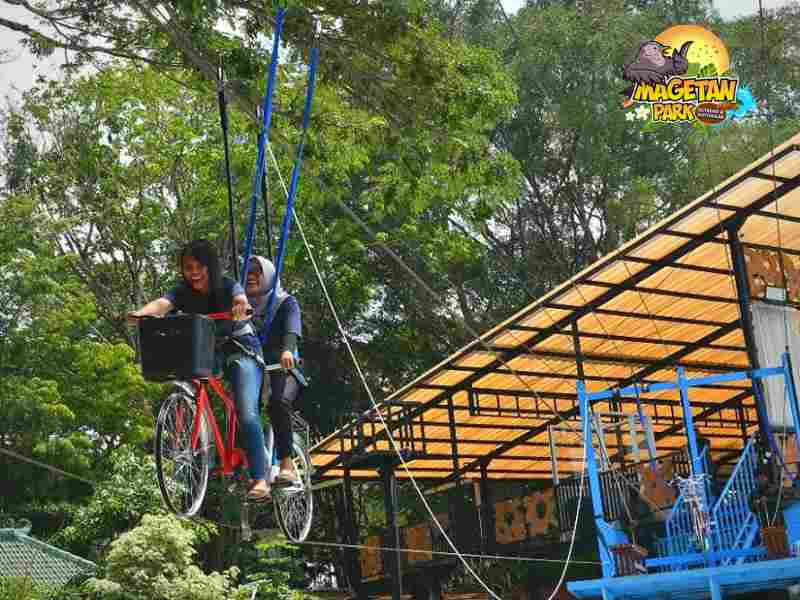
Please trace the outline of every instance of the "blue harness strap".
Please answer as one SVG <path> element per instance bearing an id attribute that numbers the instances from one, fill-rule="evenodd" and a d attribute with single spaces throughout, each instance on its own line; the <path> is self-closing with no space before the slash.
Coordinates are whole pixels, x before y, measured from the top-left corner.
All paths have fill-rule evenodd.
<path id="1" fill-rule="evenodd" d="M 256 216 L 258 201 L 261 196 L 262 182 L 264 177 L 265 159 L 265 148 L 268 137 L 271 121 L 273 102 L 273 97 L 278 61 L 278 53 L 284 20 L 284 9 L 280 8 L 276 15 L 271 62 L 267 80 L 267 88 L 262 107 L 262 125 L 258 140 L 256 173 L 253 182 L 248 223 L 246 233 L 240 279 L 240 284 L 244 287 L 246 283 L 248 268 L 255 234 Z"/>
<path id="2" fill-rule="evenodd" d="M 311 52 L 309 68 L 307 92 L 305 102 L 301 138 L 297 150 L 296 158 L 294 163 L 287 201 L 287 207 L 282 222 L 281 235 L 279 239 L 275 263 L 275 275 L 267 304 L 263 326 L 259 334 L 260 342 L 264 344 L 273 320 L 272 310 L 275 300 L 277 285 L 282 269 L 287 241 L 294 213 L 294 202 L 297 190 L 304 149 L 305 141 L 310 121 L 310 117 L 315 88 L 316 73 L 319 55 L 318 47 L 314 47 Z"/>

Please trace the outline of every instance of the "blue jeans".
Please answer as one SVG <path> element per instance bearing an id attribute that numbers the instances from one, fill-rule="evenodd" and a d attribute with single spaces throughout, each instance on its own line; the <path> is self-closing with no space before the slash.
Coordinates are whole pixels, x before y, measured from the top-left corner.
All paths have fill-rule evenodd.
<path id="1" fill-rule="evenodd" d="M 262 369 L 253 358 L 241 353 L 233 353 L 224 357 L 225 362 L 223 370 L 224 376 L 230 385 L 236 406 L 243 445 L 248 459 L 250 478 L 255 479 L 264 479 L 266 472 L 266 460 L 264 435 L 260 415 L 259 399 L 263 375 Z"/>

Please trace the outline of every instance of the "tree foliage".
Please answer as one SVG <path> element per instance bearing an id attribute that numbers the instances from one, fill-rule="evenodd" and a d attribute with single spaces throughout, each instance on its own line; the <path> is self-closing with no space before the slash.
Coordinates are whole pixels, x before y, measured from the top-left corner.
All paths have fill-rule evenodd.
<path id="1" fill-rule="evenodd" d="M 238 569 L 232 568 L 222 573 L 204 573 L 194 562 L 197 553 L 193 545 L 198 541 L 196 531 L 183 525 L 177 518 L 170 516 L 145 515 L 137 527 L 125 533 L 112 543 L 106 559 L 105 577 L 92 579 L 87 582 L 87 588 L 99 597 L 117 600 L 214 600 L 244 597 L 244 593 L 239 594 L 236 584 Z"/>
<path id="2" fill-rule="evenodd" d="M 484 330 L 709 189 L 797 130 L 797 6 L 724 24 L 705 0 L 530 1 L 515 17 L 505 16 L 495 0 L 413 0 L 355 3 L 299 1 L 289 6 L 271 139 L 279 165 L 267 171 L 272 228 L 285 211 L 278 171 L 288 176 L 300 134 L 308 48 L 318 42 L 322 52 L 320 76 L 296 209 L 351 343 L 371 387 L 384 396 L 470 339 L 469 329 Z M 191 237 L 209 237 L 220 247 L 231 270 L 222 143 L 216 108 L 216 65 L 224 57 L 231 108 L 231 165 L 239 236 L 251 189 L 258 125 L 254 115 L 263 87 L 275 7 L 241 0 L 185 1 L 157 4 L 134 0 L 64 1 L 57 3 L 23 3 L 35 25 L 0 17 L 0 27 L 23 32 L 39 57 L 65 47 L 70 58 L 63 78 L 42 81 L 2 115 L 0 224 L 0 435 L 5 447 L 98 482 L 95 488 L 0 456 L 0 512 L 31 517 L 37 532 L 82 555 L 108 559 L 108 575 L 93 584 L 97 592 L 158 598 L 233 596 L 237 586 L 233 574 L 202 575 L 197 564 L 198 531 L 188 531 L 162 515 L 139 519 L 159 510 L 151 463 L 141 452 L 150 442 L 153 408 L 163 390 L 143 381 L 135 365 L 136 336 L 119 315 L 170 288 L 176 277 L 175 251 Z M 622 66 L 638 44 L 677 22 L 698 22 L 715 30 L 730 48 L 735 72 L 767 105 L 745 123 L 711 129 L 667 127 L 646 133 L 618 108 Z M 312 383 L 297 407 L 322 433 L 369 404 L 299 238 L 293 233 L 286 258 L 284 286 L 300 299 L 304 324 L 302 351 Z M 263 582 L 261 597 L 285 595 L 288 583 L 275 575 L 283 566 L 248 564 L 248 573 Z M 244 553 L 201 553 L 205 565 L 241 561 Z M 380 499 L 364 485 L 370 517 L 379 523 Z M 405 495 L 403 519 L 419 518 L 421 508 Z M 259 220 L 256 252 L 269 254 L 263 223 Z M 385 256 L 387 247 L 424 282 Z M 314 18 L 322 24 L 319 40 L 314 40 Z"/>

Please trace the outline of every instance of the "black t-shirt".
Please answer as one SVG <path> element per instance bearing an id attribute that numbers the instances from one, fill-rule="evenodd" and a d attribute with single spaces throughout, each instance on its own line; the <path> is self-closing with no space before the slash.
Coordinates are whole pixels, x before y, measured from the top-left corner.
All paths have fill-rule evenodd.
<path id="1" fill-rule="evenodd" d="M 227 276 L 223 276 L 222 289 L 220 296 L 212 294 L 205 295 L 197 292 L 183 281 L 179 282 L 173 289 L 166 293 L 163 297 L 171 302 L 175 310 L 191 314 L 208 314 L 222 312 L 230 312 L 233 305 L 233 298 L 238 295 L 244 295 L 244 290 L 240 284 Z M 252 328 L 248 321 L 217 320 L 215 324 L 215 329 L 218 340 L 233 336 L 253 348 L 255 338 L 252 334 Z M 257 340 L 254 347 L 258 347 Z"/>

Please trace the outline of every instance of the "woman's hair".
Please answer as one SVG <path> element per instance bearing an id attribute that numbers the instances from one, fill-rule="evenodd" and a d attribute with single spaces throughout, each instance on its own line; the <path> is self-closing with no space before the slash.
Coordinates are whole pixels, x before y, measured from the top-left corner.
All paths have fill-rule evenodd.
<path id="1" fill-rule="evenodd" d="M 183 260 L 187 257 L 192 257 L 200 263 L 208 268 L 209 276 L 209 293 L 212 298 L 218 300 L 222 298 L 223 290 L 222 270 L 219 258 L 215 248 L 208 240 L 202 239 L 192 240 L 182 250 L 179 257 L 179 269 L 183 277 Z"/>

